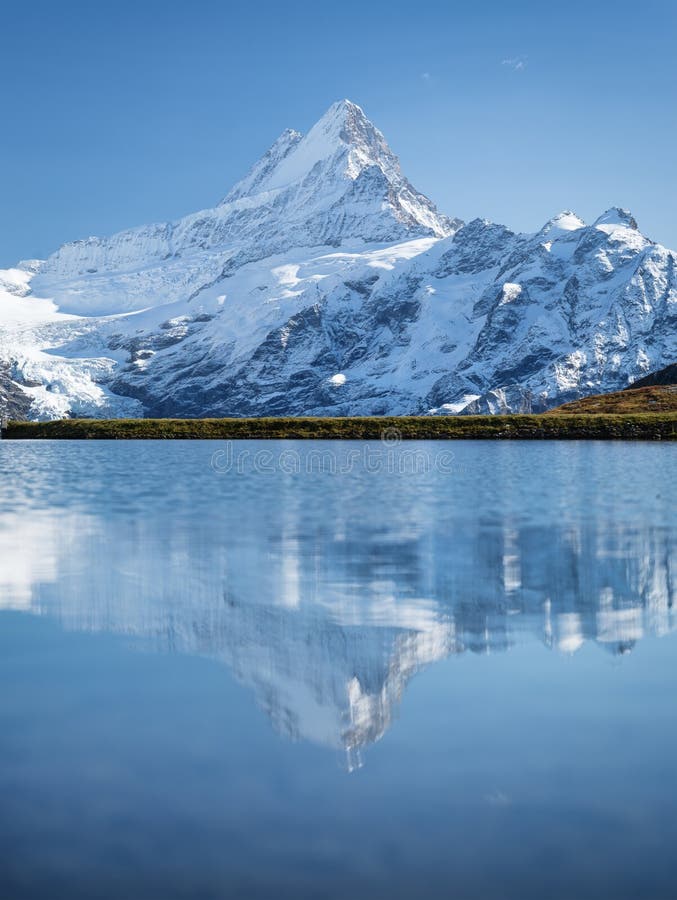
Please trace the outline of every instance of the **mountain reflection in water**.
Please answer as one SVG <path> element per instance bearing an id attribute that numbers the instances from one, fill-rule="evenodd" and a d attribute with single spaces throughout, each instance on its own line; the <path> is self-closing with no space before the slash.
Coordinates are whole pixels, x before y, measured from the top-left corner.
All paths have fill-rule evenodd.
<path id="1" fill-rule="evenodd" d="M 1 606 L 56 618 L 66 629 L 127 635 L 154 650 L 211 657 L 225 663 L 252 692 L 278 732 L 294 740 L 306 740 L 344 751 L 349 769 L 361 764 L 362 749 L 387 732 L 411 677 L 423 667 L 456 653 L 500 653 L 534 637 L 558 652 L 572 653 L 588 640 L 611 654 L 627 654 L 644 635 L 661 635 L 673 630 L 677 556 L 669 486 L 640 515 L 621 485 L 592 503 L 598 459 L 593 447 L 491 447 L 512 477 L 501 483 L 487 478 L 496 463 L 472 456 L 470 443 L 458 449 L 468 474 L 461 476 L 302 476 L 272 479 L 253 474 L 221 478 L 207 467 L 209 449 L 204 444 L 134 445 L 42 445 L 43 453 L 61 455 L 61 478 L 78 475 L 58 504 L 46 502 L 57 489 L 44 472 L 40 492 L 34 469 L 28 481 L 18 478 L 41 448 L 1 448 L 16 477 L 0 508 Z M 585 464 L 590 478 L 577 484 L 569 475 Z M 540 476 L 536 463 L 545 448 L 552 457 Z M 88 451 L 95 463 L 84 477 L 80 463 Z M 607 465 L 613 466 L 618 448 L 607 444 Z"/>

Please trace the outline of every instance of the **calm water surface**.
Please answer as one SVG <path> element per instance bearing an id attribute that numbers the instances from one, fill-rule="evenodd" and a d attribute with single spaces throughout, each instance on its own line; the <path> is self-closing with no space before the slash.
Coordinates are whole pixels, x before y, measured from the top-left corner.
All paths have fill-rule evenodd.
<path id="1" fill-rule="evenodd" d="M 0 894 L 3 898 L 438 898 L 673 898 L 677 881 L 677 521 L 677 456 L 673 447 L 650 444 L 487 442 L 400 444 L 393 440 L 366 459 L 362 444 L 159 442 L 0 442 Z"/>

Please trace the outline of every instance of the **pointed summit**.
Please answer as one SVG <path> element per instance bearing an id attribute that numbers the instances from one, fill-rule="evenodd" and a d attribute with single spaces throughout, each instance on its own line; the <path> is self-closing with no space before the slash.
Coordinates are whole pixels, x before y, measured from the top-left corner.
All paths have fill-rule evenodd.
<path id="1" fill-rule="evenodd" d="M 566 232 L 575 231 L 585 227 L 585 222 L 573 212 L 569 210 L 564 210 L 549 220 L 543 227 L 538 235 L 545 235 L 554 232 Z"/>
<path id="2" fill-rule="evenodd" d="M 318 121 L 315 126 L 323 125 L 327 126 L 334 122 L 340 124 L 353 120 L 361 120 L 372 127 L 364 112 L 361 107 L 348 99 L 344 99 L 336 101 L 332 104 Z"/>
<path id="3" fill-rule="evenodd" d="M 348 176 L 354 179 L 366 165 L 377 165 L 386 173 L 401 175 L 398 158 L 392 152 L 383 135 L 373 124 L 358 105 L 345 99 L 333 104 L 311 130 L 308 135 L 308 141 L 319 148 L 323 143 L 326 149 L 346 147 L 350 153 Z"/>
<path id="4" fill-rule="evenodd" d="M 288 128 L 241 182 L 236 185 L 226 198 L 227 202 L 240 197 L 283 188 L 302 180 L 309 175 L 318 163 L 335 160 L 338 167 L 345 161 L 345 170 L 343 174 L 354 180 L 368 165 L 377 165 L 385 173 L 401 175 L 398 161 L 388 146 L 383 136 L 368 119 L 360 107 L 348 100 L 334 102 L 305 136 Z"/>
<path id="5" fill-rule="evenodd" d="M 634 230 L 638 230 L 638 225 L 635 219 L 632 215 L 629 210 L 618 207 L 612 207 L 604 212 L 593 224 L 594 227 L 604 226 L 619 227 L 626 227 Z"/>
<path id="6" fill-rule="evenodd" d="M 440 214 L 429 199 L 415 190 L 403 175 L 397 158 L 388 145 L 383 135 L 370 121 L 358 105 L 345 99 L 334 103 L 304 137 L 292 130 L 285 131 L 264 156 L 230 192 L 222 203 L 227 204 L 246 199 L 252 204 L 259 200 L 268 203 L 275 201 L 280 211 L 285 207 L 287 219 L 314 218 L 319 208 L 332 210 L 332 219 L 338 216 L 337 204 L 362 207 L 363 224 L 378 217 L 382 220 L 371 236 L 361 227 L 358 232 L 346 230 L 341 237 L 358 236 L 373 240 L 389 240 L 399 230 L 402 236 L 412 233 L 446 236 L 457 230 L 461 223 Z M 347 227 L 355 212 L 347 207 L 342 213 Z M 336 239 L 333 226 L 326 238 Z"/>

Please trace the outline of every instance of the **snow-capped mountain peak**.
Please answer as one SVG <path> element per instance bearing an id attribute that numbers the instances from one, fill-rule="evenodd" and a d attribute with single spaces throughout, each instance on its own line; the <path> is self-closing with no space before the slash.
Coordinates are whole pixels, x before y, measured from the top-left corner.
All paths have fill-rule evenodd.
<path id="1" fill-rule="evenodd" d="M 244 179 L 235 186 L 223 202 L 230 202 L 245 196 L 249 197 L 272 191 L 278 191 L 305 180 L 317 166 L 322 167 L 324 174 L 355 180 L 366 167 L 377 166 L 389 179 L 402 180 L 398 159 L 390 149 L 384 137 L 369 120 L 360 107 L 348 100 L 342 100 L 333 104 L 305 136 L 291 129 L 286 130 Z"/>
<path id="2" fill-rule="evenodd" d="M 585 227 L 585 222 L 573 212 L 569 210 L 565 210 L 552 218 L 544 225 L 539 234 L 542 235 L 575 231 Z"/>
<path id="3" fill-rule="evenodd" d="M 305 136 L 294 130 L 286 130 L 262 158 L 225 198 L 221 206 L 245 200 L 251 205 L 261 204 L 284 211 L 285 218 L 289 218 L 291 205 L 293 218 L 321 208 L 334 207 L 338 201 L 347 205 L 370 203 L 377 206 L 368 215 L 382 215 L 403 225 L 405 229 L 443 236 L 451 234 L 461 225 L 460 220 L 451 220 L 439 213 L 429 199 L 417 192 L 402 174 L 399 161 L 380 132 L 357 104 L 345 99 L 333 103 Z"/>
<path id="4" fill-rule="evenodd" d="M 612 207 L 606 211 L 594 221 L 593 227 L 608 226 L 613 228 L 618 227 L 623 227 L 638 231 L 638 226 L 637 222 L 629 210 L 618 207 Z"/>
<path id="5" fill-rule="evenodd" d="M 366 168 L 375 164 L 390 179 L 398 180 L 402 178 L 398 159 L 391 150 L 382 134 L 370 121 L 359 106 L 348 100 L 343 100 L 333 104 L 307 135 L 305 149 L 312 159 L 314 155 L 323 156 L 338 155 L 343 157 L 347 150 L 345 175 L 354 180 Z"/>
<path id="6" fill-rule="evenodd" d="M 0 410 L 37 419 L 73 415 L 364 415 L 439 412 L 450 414 L 539 410 L 585 394 L 616 389 L 677 359 L 677 255 L 643 237 L 629 211 L 612 207 L 589 226 L 569 210 L 554 217 L 537 233 L 520 234 L 478 218 L 466 225 L 446 217 L 408 182 L 384 137 L 356 104 L 343 100 L 333 104 L 305 136 L 288 128 L 219 205 L 176 220 L 67 244 L 41 264 L 32 263 L 0 275 Z"/>

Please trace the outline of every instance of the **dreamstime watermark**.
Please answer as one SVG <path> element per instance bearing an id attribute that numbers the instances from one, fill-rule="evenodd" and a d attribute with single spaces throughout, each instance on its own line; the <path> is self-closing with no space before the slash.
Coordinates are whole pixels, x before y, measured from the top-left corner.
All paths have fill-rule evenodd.
<path id="1" fill-rule="evenodd" d="M 227 440 L 211 456 L 211 467 L 218 474 L 240 474 L 255 473 L 267 475 L 297 475 L 341 475 L 361 471 L 371 474 L 420 475 L 432 472 L 449 475 L 459 473 L 460 469 L 455 463 L 455 453 L 447 447 L 433 451 L 415 441 L 404 442 L 398 429 L 390 428 L 383 430 L 379 443 L 364 441 L 357 448 L 353 442 L 331 441 L 332 446 L 313 446 L 314 442 L 299 446 L 273 449 L 269 446 L 258 449 L 242 446 L 243 442 Z"/>

